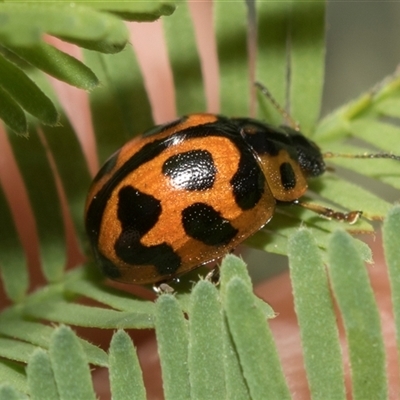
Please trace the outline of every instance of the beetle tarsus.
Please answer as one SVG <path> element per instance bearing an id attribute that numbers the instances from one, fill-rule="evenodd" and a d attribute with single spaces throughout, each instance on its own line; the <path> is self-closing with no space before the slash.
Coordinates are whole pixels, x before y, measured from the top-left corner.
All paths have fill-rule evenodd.
<path id="1" fill-rule="evenodd" d="M 308 203 L 297 201 L 293 203 L 303 208 L 310 210 L 323 217 L 330 220 L 334 219 L 339 221 L 343 221 L 352 224 L 356 223 L 362 215 L 362 211 L 355 210 L 348 212 L 342 212 L 333 210 L 333 209 L 316 204 L 312 203 Z"/>

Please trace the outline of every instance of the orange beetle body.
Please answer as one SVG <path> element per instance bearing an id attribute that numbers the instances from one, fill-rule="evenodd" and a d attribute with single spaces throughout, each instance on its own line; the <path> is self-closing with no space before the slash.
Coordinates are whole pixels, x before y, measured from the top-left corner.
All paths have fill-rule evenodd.
<path id="1" fill-rule="evenodd" d="M 232 119 L 211 114 L 192 114 L 165 125 L 158 126 L 127 143 L 108 160 L 94 179 L 87 198 L 85 217 L 86 228 L 96 260 L 108 278 L 127 283 L 144 284 L 166 281 L 223 256 L 260 229 L 272 218 L 277 202 L 294 202 L 307 191 L 307 177 L 321 175 L 326 168 L 319 148 L 299 132 L 286 126 L 275 127 L 250 118 Z"/>

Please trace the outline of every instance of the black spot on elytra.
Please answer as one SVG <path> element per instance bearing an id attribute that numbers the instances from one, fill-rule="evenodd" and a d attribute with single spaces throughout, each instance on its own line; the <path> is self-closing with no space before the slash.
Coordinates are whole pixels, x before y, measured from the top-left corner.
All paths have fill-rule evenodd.
<path id="1" fill-rule="evenodd" d="M 118 257 L 125 262 L 132 265 L 154 265 L 160 275 L 164 275 L 173 274 L 179 267 L 181 263 L 180 257 L 173 251 L 172 247 L 165 243 L 152 246 L 145 246 L 139 241 L 143 236 L 154 227 L 158 220 L 162 210 L 160 201 L 150 195 L 143 193 L 131 186 L 125 186 L 119 192 L 118 211 L 117 215 L 122 227 L 122 231 L 115 244 L 115 251 Z"/>
<path id="2" fill-rule="evenodd" d="M 261 198 L 264 191 L 265 178 L 263 172 L 254 158 L 253 154 L 249 153 L 249 154 L 242 153 L 237 171 L 230 182 L 232 186 L 235 201 L 242 210 L 247 210 L 255 207 Z"/>
<path id="3" fill-rule="evenodd" d="M 105 183 L 91 200 L 85 218 L 85 226 L 94 254 L 100 265 L 104 265 L 104 270 L 113 271 L 105 260 L 108 255 L 103 253 L 98 244 L 103 218 L 103 214 L 113 193 L 118 185 L 130 174 L 145 163 L 150 162 L 169 147 L 192 138 L 209 137 L 226 137 L 236 145 L 240 152 L 244 149 L 248 151 L 248 146 L 243 140 L 236 124 L 229 119 L 220 116 L 216 122 L 194 127 L 189 127 L 164 138 L 158 138 L 157 134 L 182 122 L 184 119 L 177 120 L 169 124 L 156 127 L 146 132 L 145 137 L 154 136 L 154 140 L 145 145 L 128 159 L 124 163 Z M 142 260 L 146 262 L 154 257 L 157 263 L 157 268 L 162 269 L 167 263 L 157 261 L 164 257 L 173 260 L 174 269 L 178 263 L 176 254 L 167 246 L 160 245 L 158 253 L 156 246 L 150 247 L 144 247 L 138 240 L 127 245 L 131 247 L 124 250 L 122 244 L 127 242 L 127 238 L 132 238 L 132 232 L 120 238 L 119 250 L 123 256 L 136 262 Z M 98 175 L 100 177 L 112 170 L 113 165 L 118 159 L 117 153 Z M 140 235 L 140 227 L 137 228 L 135 235 Z M 136 252 L 137 256 L 132 255 Z"/>
<path id="4" fill-rule="evenodd" d="M 247 147 L 240 135 L 237 126 L 228 119 L 221 117 L 216 122 L 198 126 L 190 127 L 175 133 L 168 137 L 159 139 L 156 134 L 177 125 L 185 119 L 183 118 L 166 125 L 158 126 L 146 132 L 145 136 L 150 136 L 155 135 L 154 140 L 145 145 L 128 159 L 124 163 L 103 186 L 91 201 L 86 216 L 86 230 L 92 242 L 92 246 L 96 252 L 102 217 L 103 213 L 108 201 L 115 189 L 127 176 L 145 163 L 150 162 L 170 146 L 194 138 L 206 137 L 210 136 L 215 137 L 225 137 L 232 141 L 240 150 Z"/>
<path id="5" fill-rule="evenodd" d="M 194 203 L 182 211 L 182 223 L 187 235 L 206 244 L 211 246 L 226 245 L 235 237 L 238 232 L 238 230 L 232 226 L 230 222 L 221 216 L 221 214 L 212 207 L 204 203 Z"/>
<path id="6" fill-rule="evenodd" d="M 128 175 L 146 162 L 150 161 L 164 150 L 168 145 L 166 140 L 154 140 L 154 141 L 145 145 L 122 165 L 101 188 L 94 198 L 91 199 L 86 215 L 86 230 L 91 241 L 94 251 L 98 252 L 97 245 L 104 211 L 109 200 L 115 189 L 125 178 Z"/>
<path id="7" fill-rule="evenodd" d="M 280 165 L 280 174 L 282 186 L 283 186 L 285 190 L 289 190 L 294 188 L 296 185 L 296 176 L 294 171 L 290 163 L 286 162 L 285 162 Z"/>
<path id="8" fill-rule="evenodd" d="M 161 202 L 152 196 L 141 192 L 132 186 L 126 186 L 121 188 L 118 194 L 118 208 L 117 215 L 122 227 L 122 235 L 129 236 L 128 242 L 135 241 L 142 237 L 145 234 L 156 224 L 161 213 Z"/>
<path id="9" fill-rule="evenodd" d="M 192 150 L 174 155 L 167 159 L 163 165 L 162 170 L 163 174 L 169 177 L 173 186 L 177 188 L 192 191 L 200 191 L 212 188 L 216 177 L 217 170 L 214 164 L 212 156 L 210 152 L 205 150 Z"/>

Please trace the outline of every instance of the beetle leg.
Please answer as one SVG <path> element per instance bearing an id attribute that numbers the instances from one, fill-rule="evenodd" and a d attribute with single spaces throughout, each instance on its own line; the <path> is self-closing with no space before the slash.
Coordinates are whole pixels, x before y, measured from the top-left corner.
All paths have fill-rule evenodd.
<path id="1" fill-rule="evenodd" d="M 355 224 L 362 214 L 362 211 L 351 211 L 346 213 L 337 211 L 317 204 L 311 203 L 307 203 L 296 200 L 294 204 L 298 205 L 303 208 L 308 209 L 320 215 L 325 218 L 329 219 L 333 219 L 346 222 L 350 224 Z"/>

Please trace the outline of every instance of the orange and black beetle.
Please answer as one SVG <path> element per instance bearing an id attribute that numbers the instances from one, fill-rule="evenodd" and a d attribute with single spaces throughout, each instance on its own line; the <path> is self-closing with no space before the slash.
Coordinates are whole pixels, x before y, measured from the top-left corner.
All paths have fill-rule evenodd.
<path id="1" fill-rule="evenodd" d="M 261 228 L 273 217 L 276 202 L 295 202 L 307 191 L 307 178 L 320 175 L 326 170 L 323 157 L 317 145 L 295 130 L 287 126 L 275 127 L 250 118 L 231 118 L 209 114 L 192 114 L 165 125 L 158 126 L 127 143 L 107 161 L 95 178 L 89 192 L 86 207 L 86 228 L 95 257 L 107 277 L 121 282 L 142 284 L 159 282 L 168 280 L 224 255 Z"/>

